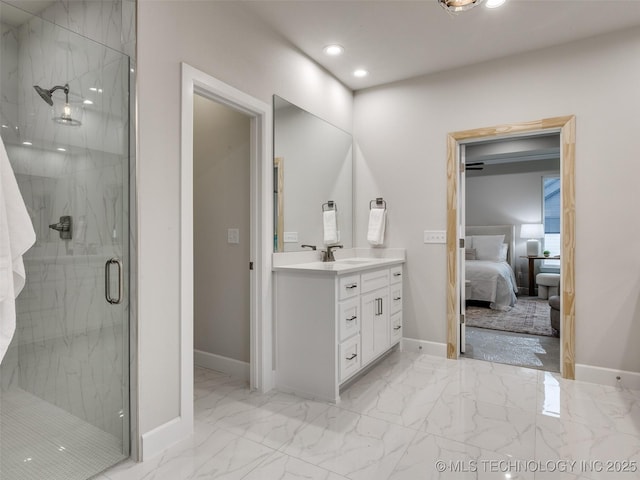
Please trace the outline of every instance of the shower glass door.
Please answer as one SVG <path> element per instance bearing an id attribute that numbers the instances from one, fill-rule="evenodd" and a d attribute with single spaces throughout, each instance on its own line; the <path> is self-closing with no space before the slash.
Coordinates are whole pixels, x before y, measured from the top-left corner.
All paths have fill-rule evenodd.
<path id="1" fill-rule="evenodd" d="M 129 116 L 129 58 L 124 54 L 6 4 L 0 3 L 1 38 L 0 49 L 0 132 L 37 237 L 36 243 L 25 255 L 26 285 L 16 301 L 16 333 L 0 368 L 0 478 L 5 479 L 85 480 L 129 456 Z"/>

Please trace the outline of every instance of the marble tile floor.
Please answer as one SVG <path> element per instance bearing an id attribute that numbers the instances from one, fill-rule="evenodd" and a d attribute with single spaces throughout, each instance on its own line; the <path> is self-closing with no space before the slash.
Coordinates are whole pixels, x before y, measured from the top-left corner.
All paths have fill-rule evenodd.
<path id="1" fill-rule="evenodd" d="M 249 391 L 243 382 L 213 371 L 196 368 L 195 389 L 195 435 L 144 463 L 124 462 L 95 478 L 102 480 L 162 480 L 219 479 L 269 480 L 284 479 L 350 480 L 503 479 L 564 479 L 569 480 L 640 479 L 640 391 L 564 380 L 554 373 L 470 359 L 452 360 L 396 351 L 347 389 L 338 405 L 307 400 L 277 392 L 262 394 Z"/>
<path id="2" fill-rule="evenodd" d="M 560 372 L 560 338 L 517 333 L 473 327 L 466 327 L 466 345 L 465 358 L 470 358 L 554 372 Z"/>

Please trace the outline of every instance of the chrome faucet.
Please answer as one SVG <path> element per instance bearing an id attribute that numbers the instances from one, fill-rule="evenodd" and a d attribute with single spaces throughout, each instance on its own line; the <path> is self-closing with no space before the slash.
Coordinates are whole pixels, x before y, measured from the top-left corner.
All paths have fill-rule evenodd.
<path id="1" fill-rule="evenodd" d="M 309 248 L 314 251 L 315 251 L 317 247 L 314 245 L 308 245 L 304 244 L 300 246 L 303 248 Z"/>
<path id="2" fill-rule="evenodd" d="M 334 262 L 335 260 L 333 249 L 339 248 L 343 248 L 343 245 L 330 245 L 332 246 L 327 246 L 327 250 L 326 251 L 322 251 L 323 255 L 322 261 L 325 262 Z"/>

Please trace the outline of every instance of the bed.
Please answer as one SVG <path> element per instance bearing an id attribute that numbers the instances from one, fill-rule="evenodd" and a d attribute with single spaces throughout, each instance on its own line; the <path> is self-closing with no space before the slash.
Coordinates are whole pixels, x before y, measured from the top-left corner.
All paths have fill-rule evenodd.
<path id="1" fill-rule="evenodd" d="M 467 226 L 465 230 L 465 278 L 469 286 L 468 300 L 487 302 L 492 309 L 499 310 L 508 310 L 516 304 L 517 283 L 514 272 L 515 260 L 514 256 L 515 246 L 515 225 L 501 225 L 499 226 Z"/>

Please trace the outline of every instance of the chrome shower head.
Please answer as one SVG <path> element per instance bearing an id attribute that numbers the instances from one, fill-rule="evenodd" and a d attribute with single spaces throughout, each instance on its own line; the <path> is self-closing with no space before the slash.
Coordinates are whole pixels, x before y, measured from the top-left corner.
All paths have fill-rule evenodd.
<path id="1" fill-rule="evenodd" d="M 44 101 L 51 106 L 53 106 L 53 102 L 52 95 L 56 90 L 62 89 L 67 97 L 67 104 L 68 100 L 69 87 L 67 83 L 63 86 L 54 86 L 52 89 L 48 90 L 36 85 L 33 87 Z"/>
<path id="2" fill-rule="evenodd" d="M 53 102 L 51 92 L 36 85 L 37 86 L 33 86 L 42 99 L 46 102 L 51 106 L 53 106 Z"/>

